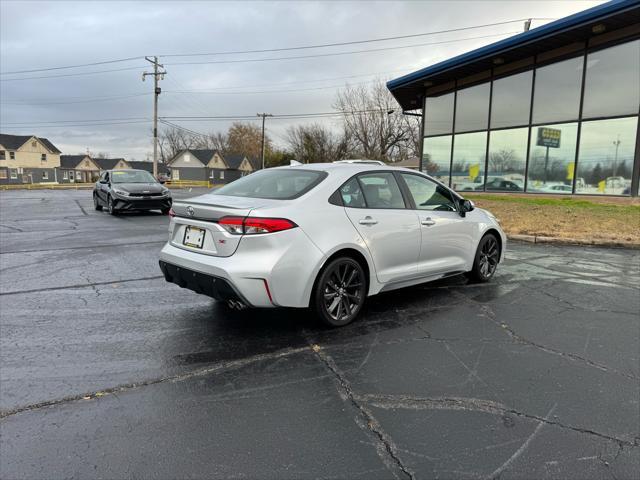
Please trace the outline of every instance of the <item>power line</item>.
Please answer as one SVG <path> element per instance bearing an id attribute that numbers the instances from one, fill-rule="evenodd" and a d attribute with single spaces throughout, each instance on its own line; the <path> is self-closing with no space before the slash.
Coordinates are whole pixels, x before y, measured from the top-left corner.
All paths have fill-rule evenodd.
<path id="1" fill-rule="evenodd" d="M 151 91 L 146 93 L 130 94 L 125 95 L 113 96 L 91 97 L 74 97 L 77 98 L 85 98 L 82 100 L 59 101 L 47 102 L 0 102 L 4 105 L 36 106 L 43 105 L 52 105 L 75 104 L 89 103 L 100 102 L 104 102 L 116 100 L 127 99 L 144 96 L 153 95 Z M 73 96 L 68 98 L 74 98 Z"/>
<path id="2" fill-rule="evenodd" d="M 301 92 L 321 90 L 340 88 L 345 87 L 345 84 L 339 84 L 337 85 L 333 85 L 317 87 L 312 87 L 297 89 L 266 90 L 260 91 L 247 91 L 225 92 L 224 91 L 216 92 L 209 91 L 207 92 L 190 91 L 186 90 L 182 91 L 166 91 L 163 93 L 182 94 L 189 94 L 204 93 L 212 95 L 249 95 L 258 94 L 281 93 Z M 349 85 L 352 86 L 364 85 L 373 83 L 377 80 L 370 80 L 351 84 Z"/>
<path id="3" fill-rule="evenodd" d="M 91 123 L 77 123 L 79 124 L 68 123 L 61 125 L 52 124 L 40 125 L 19 125 L 11 126 L 11 128 L 18 129 L 35 128 L 39 129 L 46 128 L 88 127 L 100 126 L 121 125 L 136 124 L 149 123 L 151 120 L 144 120 L 142 121 L 131 121 L 113 122 Z"/>
<path id="4" fill-rule="evenodd" d="M 186 89 L 181 85 L 174 81 L 169 77 L 167 79 L 183 90 L 164 90 L 164 93 L 171 94 L 202 94 L 217 93 L 229 89 L 252 88 L 263 88 L 313 83 L 317 83 L 327 81 L 349 79 L 362 77 L 386 75 L 391 73 L 406 72 L 414 67 L 407 67 L 390 71 L 335 77 L 324 78 L 291 82 L 281 82 L 268 84 L 229 86 L 216 87 L 208 89 Z M 0 102 L 2 105 L 23 105 L 28 106 L 89 103 L 116 100 L 152 95 L 152 91 L 143 93 L 135 93 L 118 95 L 100 96 L 80 96 L 66 97 L 64 101 L 44 102 L 31 102 L 27 101 L 9 102 Z M 225 94 L 240 94 L 245 92 L 221 92 Z M 278 90 L 277 92 L 297 91 L 295 90 Z M 276 92 L 276 90 L 271 90 L 264 93 Z M 262 92 L 246 92 L 249 94 Z M 331 88 L 329 87 L 317 87 L 320 88 Z"/>
<path id="5" fill-rule="evenodd" d="M 354 110 L 343 112 L 341 111 L 325 112 L 293 113 L 285 114 L 276 114 L 270 115 L 274 119 L 284 119 L 307 118 L 312 118 L 330 116 L 341 116 L 347 114 L 385 113 L 389 111 L 382 109 L 365 109 L 363 110 Z M 197 121 L 210 120 L 235 120 L 254 119 L 255 115 L 220 115 L 218 116 L 168 116 L 160 117 L 164 120 Z"/>
<path id="6" fill-rule="evenodd" d="M 95 71 L 85 72 L 79 72 L 67 74 L 24 77 L 16 78 L 0 79 L 0 82 L 6 82 L 17 81 L 30 80 L 43 79 L 56 78 L 67 77 L 84 76 L 89 75 L 123 71 L 138 70 L 146 68 L 145 66 L 139 66 L 135 67 L 129 67 L 117 69 L 112 69 Z"/>
<path id="7" fill-rule="evenodd" d="M 166 65 L 191 65 L 224 64 L 262 62 L 316 58 L 378 52 L 433 45 L 436 45 L 461 42 L 514 34 L 521 31 L 510 31 L 501 33 L 447 40 L 400 46 L 358 50 L 343 52 L 334 52 L 330 53 L 283 57 L 275 57 L 248 59 L 226 60 L 195 62 L 182 62 L 166 63 Z M 81 76 L 124 71 L 137 70 L 145 68 L 144 66 L 86 72 L 80 72 L 57 75 L 48 75 L 16 78 L 0 79 L 0 82 L 5 82 L 57 78 Z M 504 23 L 512 23 L 510 22 L 501 22 Z"/>
<path id="8" fill-rule="evenodd" d="M 141 56 L 136 57 L 132 57 L 88 63 L 82 64 L 63 66 L 51 67 L 35 69 L 14 71 L 0 72 L 0 75 L 17 74 L 30 73 L 68 69 L 84 67 L 89 66 L 93 66 L 125 62 L 135 60 L 139 60 L 145 58 Z"/>
<path id="9" fill-rule="evenodd" d="M 13 126 L 28 125 L 47 124 L 73 123 L 96 122 L 126 121 L 137 120 L 146 121 L 150 121 L 150 119 L 146 117 L 122 117 L 118 118 L 89 119 L 60 120 L 47 121 L 25 122 L 2 122 L 4 126 Z"/>
<path id="10" fill-rule="evenodd" d="M 437 31 L 378 38 L 372 39 L 321 44 L 300 46 L 250 50 L 224 51 L 219 52 L 203 53 L 170 54 L 158 55 L 161 57 L 186 57 L 209 56 L 238 54 L 257 53 L 275 52 L 321 48 L 350 45 L 361 44 L 394 40 L 441 34 L 502 25 L 530 20 L 556 20 L 553 18 L 536 17 L 538 18 L 526 18 L 497 22 L 486 24 L 469 26 Z"/>
<path id="11" fill-rule="evenodd" d="M 170 126 L 189 133 L 195 135 L 199 136 L 208 137 L 208 135 L 194 131 L 176 124 L 161 118 L 158 121 L 168 126 Z"/>
<path id="12" fill-rule="evenodd" d="M 166 63 L 166 65 L 196 65 L 219 64 L 227 64 L 246 63 L 291 60 L 305 59 L 347 55 L 387 51 L 425 46 L 462 42 L 464 41 L 481 39 L 507 35 L 512 35 L 516 33 L 520 33 L 519 29 L 518 31 L 514 31 L 459 39 L 455 39 L 436 42 L 430 42 L 400 46 L 358 50 L 343 52 L 337 52 L 296 56 L 280 57 L 256 58 L 249 59 L 229 60 L 204 61 L 200 62 L 182 62 Z"/>

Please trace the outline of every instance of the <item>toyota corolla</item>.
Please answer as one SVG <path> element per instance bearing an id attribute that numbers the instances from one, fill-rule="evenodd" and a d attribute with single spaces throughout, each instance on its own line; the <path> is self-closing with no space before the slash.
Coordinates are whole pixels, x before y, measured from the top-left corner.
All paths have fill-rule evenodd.
<path id="1" fill-rule="evenodd" d="M 282 307 L 311 308 L 323 322 L 331 326 L 347 325 L 360 313 L 367 297 L 383 292 L 464 273 L 473 281 L 485 282 L 491 279 L 504 256 L 506 238 L 495 217 L 429 176 L 411 170 L 375 165 L 347 163 L 297 165 L 263 170 L 242 178 L 219 189 L 191 199 L 177 201 L 173 204 L 168 241 L 160 253 L 160 267 L 167 281 L 226 302 L 233 308 L 260 307 Z"/>

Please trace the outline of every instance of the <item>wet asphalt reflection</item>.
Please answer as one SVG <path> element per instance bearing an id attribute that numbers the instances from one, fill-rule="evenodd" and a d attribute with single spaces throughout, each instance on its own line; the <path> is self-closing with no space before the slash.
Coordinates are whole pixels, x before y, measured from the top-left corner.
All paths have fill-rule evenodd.
<path id="1" fill-rule="evenodd" d="M 637 478 L 640 462 L 639 386 L 640 382 L 640 251 L 513 244 L 493 283 L 469 286 L 463 276 L 371 297 L 360 320 L 344 328 L 333 330 L 322 328 L 306 310 L 235 310 L 163 281 L 156 256 L 166 238 L 168 218 L 157 213 L 113 216 L 94 211 L 88 191 L 0 191 L 0 477 L 5 478 L 507 478 Z M 188 196 L 196 192 L 177 191 L 176 196 Z"/>

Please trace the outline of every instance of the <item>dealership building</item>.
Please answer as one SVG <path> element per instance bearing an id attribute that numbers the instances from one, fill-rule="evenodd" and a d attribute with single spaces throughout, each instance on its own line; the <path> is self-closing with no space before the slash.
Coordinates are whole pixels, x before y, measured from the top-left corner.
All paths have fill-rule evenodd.
<path id="1" fill-rule="evenodd" d="M 387 86 L 405 111 L 422 109 L 423 142 L 420 169 L 459 191 L 478 191 L 637 196 L 640 172 L 640 0 L 619 0 L 604 4 L 444 61 L 388 82 Z"/>

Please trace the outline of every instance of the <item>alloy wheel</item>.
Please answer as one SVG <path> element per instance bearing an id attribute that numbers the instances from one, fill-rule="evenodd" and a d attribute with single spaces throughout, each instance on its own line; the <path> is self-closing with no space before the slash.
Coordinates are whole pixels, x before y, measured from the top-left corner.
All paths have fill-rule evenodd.
<path id="1" fill-rule="evenodd" d="M 333 266 L 326 278 L 323 290 L 324 307 L 327 314 L 335 323 L 346 323 L 351 320 L 355 312 L 356 314 L 364 300 L 364 278 L 362 278 L 361 270 L 352 261 L 344 261 Z"/>
<path id="2" fill-rule="evenodd" d="M 499 259 L 499 248 L 496 239 L 492 236 L 488 236 L 481 248 L 479 256 L 479 273 L 485 278 L 490 278 L 495 272 Z"/>

